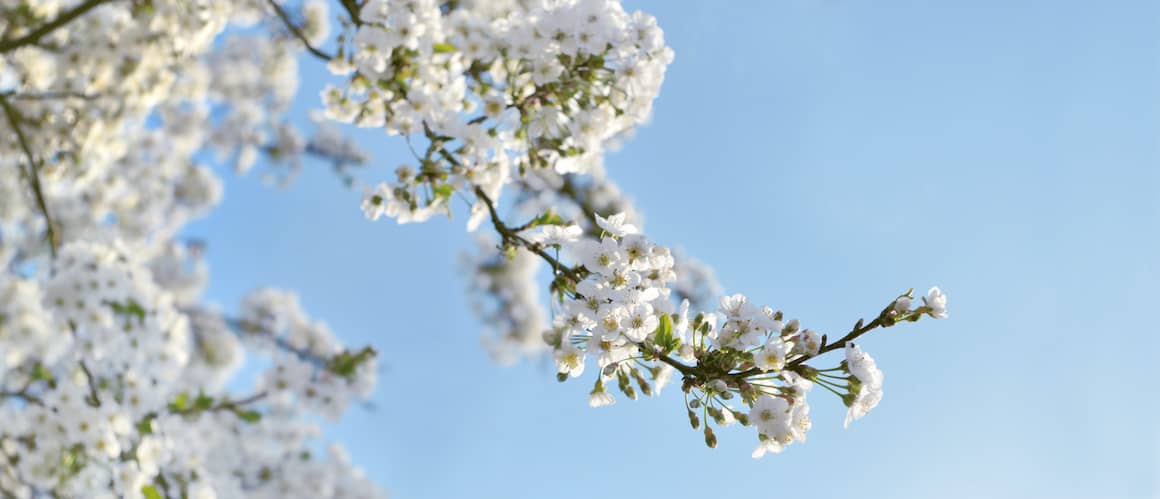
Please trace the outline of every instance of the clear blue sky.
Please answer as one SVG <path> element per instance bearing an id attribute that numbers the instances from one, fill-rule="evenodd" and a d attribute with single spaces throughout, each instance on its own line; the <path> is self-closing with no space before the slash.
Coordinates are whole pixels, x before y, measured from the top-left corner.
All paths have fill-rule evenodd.
<path id="1" fill-rule="evenodd" d="M 585 406 L 589 382 L 557 384 L 546 362 L 503 368 L 490 363 L 478 341 L 479 329 L 465 303 L 454 257 L 469 244 L 460 219 L 405 226 L 363 220 L 356 193 L 346 190 L 319 164 L 284 192 L 261 186 L 256 177 L 230 178 L 222 208 L 187 232 L 210 239 L 211 298 L 229 307 L 252 286 L 273 285 L 299 290 L 306 308 L 351 343 L 371 342 L 385 367 L 372 411 L 355 410 L 328 434 L 345 442 L 356 460 L 399 498 L 775 497 L 946 498 L 1160 498 L 1157 282 L 1160 278 L 1160 5 L 1155 2 L 1023 1 L 926 2 L 826 0 L 687 2 L 625 2 L 656 14 L 676 55 L 650 125 L 608 159 L 609 169 L 644 210 L 650 235 L 713 264 L 726 288 L 785 311 L 824 332 L 840 332 L 908 287 L 942 286 L 949 296 L 951 319 L 876 332 L 862 343 L 886 372 L 885 399 L 874 413 L 843 431 L 841 402 L 818 389 L 812 398 L 814 426 L 807 443 L 759 461 L 750 460 L 752 429 L 722 430 L 719 449 L 709 451 L 688 424 L 676 389 L 661 397 L 594 410 Z M 398 139 L 375 132 L 360 134 L 377 157 L 366 179 L 383 178 L 407 156 Z M 305 114 L 327 76 L 307 76 L 298 108 Z"/>

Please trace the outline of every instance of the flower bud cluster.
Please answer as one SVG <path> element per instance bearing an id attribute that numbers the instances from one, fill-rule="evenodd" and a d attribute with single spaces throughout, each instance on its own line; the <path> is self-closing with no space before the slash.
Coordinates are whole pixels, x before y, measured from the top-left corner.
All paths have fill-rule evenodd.
<path id="1" fill-rule="evenodd" d="M 407 136 L 422 134 L 431 147 L 415 157 L 418 164 L 399 167 L 395 180 L 368 192 L 364 209 L 372 219 L 383 214 L 403 222 L 423 221 L 447 211 L 451 193 L 480 186 L 494 199 L 517 173 L 549 168 L 559 172 L 590 172 L 598 168 L 607 143 L 647 120 L 672 52 L 664 44 L 662 33 L 651 16 L 638 12 L 629 14 L 616 2 L 597 0 L 533 2 L 504 9 L 483 6 L 486 2 L 455 4 L 448 13 L 434 0 L 373 0 L 363 5 L 348 54 L 330 64 L 336 72 L 354 72 L 347 87 L 324 89 L 323 100 L 330 118 Z M 485 207 L 477 203 L 472 212 L 481 220 Z"/>
<path id="2" fill-rule="evenodd" d="M 595 218 L 602 232 L 600 239 L 586 238 L 573 226 L 548 225 L 530 238 L 535 244 L 560 248 L 579 263 L 572 269 L 584 276 L 567 293 L 544 340 L 551 346 L 560 381 L 584 375 L 588 357 L 595 357 L 599 370 L 588 402 L 595 407 L 615 403 L 609 388 L 613 383 L 630 399 L 637 398 L 637 390 L 652 396 L 676 373 L 680 373 L 691 425 L 697 430 L 703 424 L 706 443 L 713 448 L 718 440 L 710 425 L 725 426 L 736 422 L 755 427 L 759 439 L 753 457 L 779 452 L 794 442 L 804 442 L 811 425 L 806 396 L 816 384 L 837 395 L 849 408 L 845 424 L 864 416 L 881 401 L 883 376 L 872 359 L 850 340 L 872 329 L 945 314 L 945 296 L 935 287 L 924 301 L 928 304 L 912 310 L 909 292 L 895 300 L 870 324 L 859 323 L 838 345 L 826 344 L 826 336 L 800 326 L 798 320 L 786 320 L 781 312 L 751 304 L 744 294 L 721 296 L 718 310 L 697 313 L 690 319 L 690 302 L 683 299 L 678 307 L 669 285 L 677 279 L 670 250 L 647 241 L 623 215 Z M 805 362 L 843 345 L 847 358 L 838 368 L 817 370 Z"/>
<path id="3" fill-rule="evenodd" d="M 502 364 L 509 365 L 522 358 L 542 353 L 545 347 L 540 334 L 548 328 L 547 313 L 540 299 L 540 284 L 537 279 L 537 274 L 541 267 L 539 258 L 523 249 L 514 249 L 508 254 L 497 252 L 495 242 L 481 236 L 476 253 L 462 253 L 459 264 L 469 278 L 467 292 L 473 311 L 486 328 L 482 341 L 491 356 Z"/>
<path id="4" fill-rule="evenodd" d="M 337 418 L 353 400 L 367 396 L 376 376 L 373 350 L 346 351 L 322 324 L 307 317 L 291 294 L 266 289 L 248 296 L 237 321 L 181 301 L 161 284 L 185 282 L 179 269 L 165 268 L 166 262 L 183 262 L 169 254 L 151 262 L 136 260 L 128 247 L 74 241 L 63 246 L 49 269 L 35 279 L 0 273 L 0 421 L 0 489 L 19 497 L 54 495 L 65 497 L 213 497 L 315 497 L 349 489 L 357 497 L 379 497 L 377 489 L 340 454 L 327 460 L 310 458 L 309 450 L 318 434 L 315 415 Z M 246 343 L 273 356 L 273 365 L 262 374 L 253 395 L 238 397 L 223 388 L 241 366 Z M 156 280 L 149 268 L 161 268 L 169 278 Z"/>

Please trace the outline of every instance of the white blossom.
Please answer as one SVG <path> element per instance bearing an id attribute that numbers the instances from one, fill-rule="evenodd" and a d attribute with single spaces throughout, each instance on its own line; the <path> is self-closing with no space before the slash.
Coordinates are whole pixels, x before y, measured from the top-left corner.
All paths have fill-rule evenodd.
<path id="1" fill-rule="evenodd" d="M 946 304 L 947 301 L 946 296 L 938 287 L 932 287 L 923 299 L 924 305 L 930 309 L 929 313 L 932 317 L 941 319 L 947 317 Z"/>

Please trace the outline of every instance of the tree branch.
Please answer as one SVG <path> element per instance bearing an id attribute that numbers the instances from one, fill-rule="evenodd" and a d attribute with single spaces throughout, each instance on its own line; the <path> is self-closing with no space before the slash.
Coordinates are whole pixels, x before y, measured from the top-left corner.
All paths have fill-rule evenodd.
<path id="1" fill-rule="evenodd" d="M 912 320 L 910 314 L 917 313 L 913 311 L 895 316 L 891 316 L 893 302 L 872 321 L 864 324 L 862 320 L 858 321 L 854 328 L 843 337 L 833 342 L 822 345 L 817 353 L 813 355 L 804 355 L 786 364 L 785 369 L 790 370 L 799 366 L 807 361 L 834 350 L 844 348 L 846 344 L 871 331 L 880 327 L 888 327 L 904 320 Z M 766 372 L 754 367 L 743 371 L 729 374 L 729 376 L 737 379 L 741 379 Z"/>
<path id="2" fill-rule="evenodd" d="M 291 19 L 286 11 L 274 0 L 267 0 L 268 3 L 283 22 L 286 27 L 304 46 L 311 54 L 325 61 L 333 60 L 333 56 L 321 51 L 312 45 L 301 30 Z"/>
<path id="3" fill-rule="evenodd" d="M 16 39 L 0 41 L 0 53 L 6 53 L 26 45 L 34 44 L 41 38 L 58 28 L 70 22 L 96 7 L 112 0 L 87 0 L 68 11 L 61 13 L 53 20 Z"/>
<path id="4" fill-rule="evenodd" d="M 40 406 L 44 403 L 37 397 L 28 393 L 27 392 L 27 388 L 17 391 L 0 391 L 0 399 L 7 398 L 15 398 L 20 399 L 28 403 Z"/>
<path id="5" fill-rule="evenodd" d="M 39 175 L 39 168 L 28 142 L 19 123 L 20 115 L 4 97 L 0 97 L 0 105 L 3 109 L 9 123 L 16 135 L 19 143 L 28 161 L 28 169 L 26 173 L 38 207 L 46 222 L 46 233 L 49 243 L 51 255 L 55 258 L 57 249 L 60 243 L 58 234 L 46 203 Z"/>
<path id="6" fill-rule="evenodd" d="M 477 197 L 484 202 L 489 212 L 490 218 L 495 229 L 507 243 L 513 243 L 526 249 L 538 255 L 552 266 L 554 271 L 570 279 L 574 283 L 578 283 L 582 280 L 576 272 L 564 265 L 548 253 L 538 244 L 532 243 L 508 227 L 499 217 L 493 202 L 480 187 L 476 186 L 474 190 Z"/>
<path id="7" fill-rule="evenodd" d="M 835 342 L 827 344 L 819 349 L 818 353 L 811 357 L 803 357 L 795 360 L 789 363 L 790 366 L 797 366 L 804 362 L 810 358 L 819 356 L 826 353 L 840 348 L 844 348 L 846 344 L 866 333 L 883 325 L 881 316 L 868 323 L 854 328 L 847 334 Z"/>

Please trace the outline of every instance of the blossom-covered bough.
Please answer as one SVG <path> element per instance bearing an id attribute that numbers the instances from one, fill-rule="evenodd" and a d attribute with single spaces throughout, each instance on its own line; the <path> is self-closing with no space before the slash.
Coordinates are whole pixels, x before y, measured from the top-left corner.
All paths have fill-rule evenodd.
<path id="1" fill-rule="evenodd" d="M 395 179 L 369 191 L 362 205 L 368 218 L 391 217 L 400 222 L 421 222 L 437 214 L 451 215 L 454 198 L 467 203 L 469 231 L 489 221 L 497 237 L 466 263 L 477 275 L 470 284 L 481 314 L 496 331 L 484 340 L 496 357 L 507 360 L 551 349 L 561 381 L 582 375 L 590 355 L 598 367 L 589 401 L 592 406 L 613 404 L 612 383 L 629 398 L 658 393 L 677 373 L 692 427 L 703 430 L 707 445 L 717 445 L 711 425 L 738 422 L 755 427 L 759 441 L 755 458 L 803 439 L 810 425 L 805 395 L 815 384 L 838 395 L 849 409 L 847 423 L 868 413 L 881 400 L 882 373 L 853 340 L 877 328 L 945 315 L 945 296 L 935 287 L 914 307 L 911 290 L 896 298 L 868 323 L 860 320 L 847 334 L 833 341 L 770 308 L 751 305 L 744 295 L 721 296 L 717 310 L 705 310 L 720 289 L 704 266 L 644 238 L 636 212 L 605 175 L 601 152 L 647 119 L 672 55 L 654 18 L 641 12 L 628 13 L 615 1 L 546 1 L 529 6 L 518 2 L 435 2 L 370 0 L 350 26 L 339 54 L 328 62 L 334 73 L 351 75 L 346 86 L 328 89 L 323 95 L 330 117 L 406 137 L 421 136 L 427 147 L 413 150 L 415 164 L 398 167 Z M 537 259 L 550 267 L 551 310 L 544 313 L 535 293 Z M 846 356 L 837 366 L 822 370 L 806 363 L 840 348 Z M 512 209 L 527 221 L 510 225 L 498 212 L 502 195 L 514 197 Z"/>
<path id="2" fill-rule="evenodd" d="M 291 292 L 257 289 L 230 314 L 204 303 L 200 295 L 208 280 L 201 242 L 180 239 L 180 228 L 218 203 L 222 189 L 211 163 L 229 164 L 244 172 L 263 154 L 270 160 L 269 178 L 288 179 L 304 157 L 325 159 L 341 173 L 366 158 L 324 123 L 309 137 L 289 125 L 284 112 L 296 94 L 300 42 L 289 36 L 267 2 L 104 1 L 64 2 L 33 0 L 0 4 L 0 302 L 0 497 L 183 497 L 382 497 L 382 492 L 351 463 L 339 445 L 319 453 L 319 417 L 335 418 L 372 390 L 377 372 L 372 348 L 343 346 L 324 324 L 306 314 Z M 247 361 L 261 358 L 255 383 L 242 384 L 236 375 Z"/>
<path id="3" fill-rule="evenodd" d="M 0 355 L 0 497 L 379 497 L 382 493 L 333 445 L 327 456 L 316 456 L 318 416 L 334 419 L 374 388 L 375 349 L 343 346 L 324 324 L 306 315 L 292 292 L 259 288 L 230 313 L 204 303 L 204 242 L 180 239 L 185 223 L 208 212 L 222 196 L 214 164 L 245 173 L 264 156 L 268 178 L 287 182 L 307 159 L 328 163 L 347 184 L 366 189 L 361 209 L 368 218 L 418 222 L 453 213 L 461 201 L 469 230 L 491 227 L 459 264 L 469 272 L 468 294 L 487 331 L 483 343 L 494 357 L 504 362 L 551 354 L 562 380 L 583 375 L 589 357 L 595 358 L 591 406 L 613 404 L 612 383 L 629 398 L 659 394 L 670 380 L 680 380 L 688 417 L 711 447 L 717 442 L 711 425 L 746 424 L 758 430 L 756 457 L 802 439 L 809 427 L 807 394 L 816 384 L 838 395 L 849 409 L 847 423 L 866 414 L 881 398 L 882 374 L 853 341 L 874 329 L 946 314 L 945 296 L 935 287 L 917 305 L 909 291 L 835 340 L 737 295 L 723 296 L 708 266 L 643 237 L 641 216 L 604 170 L 602 155 L 647 121 L 672 55 L 654 18 L 610 0 L 347 0 L 298 4 L 269 0 L 11 0 L 0 5 Z M 414 155 L 389 180 L 372 187 L 360 185 L 351 169 L 369 160 L 337 127 L 344 123 L 400 135 Z M 296 96 L 299 55 L 320 59 L 334 76 L 309 136 L 292 126 L 286 111 Z M 255 386 L 241 386 L 236 375 L 251 355 L 268 358 Z M 823 354 L 842 349 L 846 360 L 824 364 Z"/>

